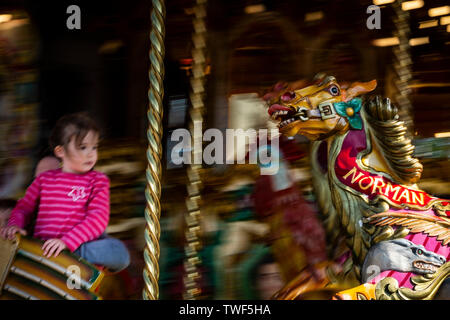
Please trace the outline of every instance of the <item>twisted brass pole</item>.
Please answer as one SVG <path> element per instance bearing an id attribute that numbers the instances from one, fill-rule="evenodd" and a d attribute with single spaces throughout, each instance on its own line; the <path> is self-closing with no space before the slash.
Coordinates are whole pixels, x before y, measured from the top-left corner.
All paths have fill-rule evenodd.
<path id="1" fill-rule="evenodd" d="M 150 36 L 151 46 L 149 54 L 150 64 L 149 74 L 150 86 L 148 93 L 149 103 L 149 107 L 147 112 L 148 124 L 147 137 L 148 141 L 147 156 L 148 165 L 146 171 L 147 186 L 145 192 L 146 202 L 145 217 L 146 221 L 145 236 L 146 245 L 144 251 L 145 266 L 143 272 L 145 284 L 143 292 L 143 299 L 147 300 L 149 299 L 153 300 L 158 299 L 159 295 L 158 283 L 159 275 L 159 268 L 158 261 L 160 253 L 159 243 L 160 233 L 160 224 L 159 222 L 161 209 L 160 206 L 161 184 L 161 164 L 162 146 L 161 142 L 163 130 L 162 125 L 162 121 L 163 107 L 162 103 L 164 91 L 163 90 L 164 66 L 163 62 L 164 54 L 164 44 L 165 28 L 164 24 L 165 12 L 165 5 L 163 0 L 153 0 L 152 5 L 151 20 L 152 26 Z"/>
<path id="2" fill-rule="evenodd" d="M 192 38 L 193 44 L 192 54 L 193 58 L 192 72 L 190 81 L 192 90 L 190 96 L 191 104 L 190 117 L 191 121 L 190 126 L 191 137 L 193 137 L 193 145 L 191 163 L 187 173 L 189 182 L 187 187 L 188 195 L 186 202 L 187 209 L 185 238 L 186 242 L 185 247 L 185 275 L 183 280 L 184 286 L 184 293 L 183 298 L 191 300 L 199 298 L 202 293 L 199 282 L 202 277 L 198 268 L 201 263 L 199 255 L 199 251 L 201 247 L 200 237 L 201 229 L 200 222 L 201 214 L 200 210 L 201 192 L 201 185 L 200 172 L 202 160 L 202 129 L 204 108 L 205 86 L 206 50 L 206 0 L 197 0 L 194 9 L 194 13 L 193 24 L 194 30 Z"/>
<path id="3" fill-rule="evenodd" d="M 395 15 L 394 21 L 396 29 L 393 35 L 399 38 L 399 45 L 393 48 L 394 56 L 394 68 L 395 76 L 394 81 L 396 93 L 393 98 L 399 108 L 399 112 L 408 129 L 410 136 L 413 124 L 412 117 L 412 106 L 409 97 L 411 90 L 409 87 L 409 83 L 412 77 L 411 67 L 412 63 L 410 52 L 409 35 L 410 35 L 409 12 L 402 10 L 402 4 L 403 0 L 397 0 L 392 5 Z"/>

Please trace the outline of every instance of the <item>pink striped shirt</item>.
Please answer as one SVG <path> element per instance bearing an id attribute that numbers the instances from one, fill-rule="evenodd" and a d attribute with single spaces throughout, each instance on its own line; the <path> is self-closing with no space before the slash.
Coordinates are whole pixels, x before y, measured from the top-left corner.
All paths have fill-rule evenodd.
<path id="1" fill-rule="evenodd" d="M 12 212 L 7 226 L 15 225 L 23 229 L 30 223 L 34 212 L 38 209 L 33 236 L 44 240 L 54 238 L 62 239 L 70 251 L 75 251 L 81 244 L 98 238 L 105 230 L 108 224 L 110 211 L 109 200 L 109 180 L 107 176 L 97 171 L 90 171 L 84 174 L 68 173 L 58 169 L 44 172 L 38 176 L 28 188 L 24 197 L 20 199 Z"/>

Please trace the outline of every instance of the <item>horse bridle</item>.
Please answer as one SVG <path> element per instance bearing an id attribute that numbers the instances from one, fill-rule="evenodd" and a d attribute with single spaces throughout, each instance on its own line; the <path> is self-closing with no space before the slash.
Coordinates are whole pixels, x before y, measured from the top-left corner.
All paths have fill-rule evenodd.
<path id="1" fill-rule="evenodd" d="M 302 121 L 307 121 L 311 119 L 318 119 L 325 120 L 330 119 L 336 117 L 336 112 L 332 102 L 323 102 L 318 105 L 317 108 L 313 108 L 309 98 L 310 97 L 315 95 L 322 91 L 326 90 L 329 91 L 329 88 L 334 85 L 330 85 L 311 94 L 303 96 L 299 99 L 295 100 L 294 103 L 298 103 L 305 100 L 310 108 L 302 107 L 298 107 L 297 112 L 298 117 Z M 295 108 L 294 106 L 288 104 L 288 107 Z M 338 93 L 340 95 L 340 89 Z"/>
<path id="2" fill-rule="evenodd" d="M 298 115 L 300 120 L 303 121 L 307 121 L 311 119 L 318 119 L 325 120 L 330 119 L 336 117 L 336 112 L 332 102 L 326 102 L 319 104 L 317 108 L 311 109 L 309 109 L 305 107 L 299 107 L 297 111 L 297 115 Z"/>

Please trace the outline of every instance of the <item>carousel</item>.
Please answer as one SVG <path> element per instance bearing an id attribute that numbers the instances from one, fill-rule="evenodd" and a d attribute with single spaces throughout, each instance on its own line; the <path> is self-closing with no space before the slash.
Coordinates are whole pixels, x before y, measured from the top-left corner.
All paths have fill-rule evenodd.
<path id="1" fill-rule="evenodd" d="M 178 297 L 184 299 L 249 299 L 262 298 L 282 300 L 331 299 L 340 300 L 417 300 L 450 299 L 450 201 L 430 194 L 418 187 L 424 168 L 415 155 L 406 110 L 410 109 L 408 82 L 410 78 L 406 15 L 398 2 L 392 5 L 397 14 L 396 25 L 400 43 L 394 52 L 395 76 L 392 98 L 371 94 L 377 87 L 377 80 L 347 82 L 330 74 L 318 73 L 314 78 L 288 82 L 279 82 L 258 97 L 234 95 L 240 99 L 264 101 L 257 113 L 242 113 L 240 117 L 253 117 L 274 123 L 280 134 L 272 137 L 280 140 L 280 171 L 270 176 L 259 175 L 258 165 L 237 165 L 221 170 L 194 163 L 187 166 L 184 180 L 186 197 L 175 202 L 162 204 L 163 174 L 163 121 L 165 33 L 166 6 L 164 0 L 152 0 L 148 79 L 147 149 L 138 171 L 132 170 L 120 178 L 124 184 L 131 180 L 145 184 L 145 223 L 140 231 L 143 242 L 142 300 Z M 17 235 L 13 241 L 0 239 L 0 299 L 57 300 L 93 300 L 119 298 L 116 291 L 124 290 L 124 277 L 98 265 L 91 264 L 65 250 L 57 257 L 46 258 L 41 251 L 42 241 L 28 236 Z M 192 61 L 188 62 L 190 89 L 189 130 L 194 139 L 190 152 L 193 159 L 202 154 L 202 137 L 194 132 L 206 121 L 207 81 L 210 69 L 207 47 L 207 0 L 196 0 L 192 13 Z M 256 267 L 265 263 L 268 268 L 276 263 L 281 281 L 270 296 L 264 297 L 254 292 Z M 119 148 L 115 145 L 108 151 L 120 157 L 143 154 L 142 149 Z M 162 222 L 161 211 L 169 209 L 178 210 L 184 214 L 176 221 Z M 159 287 L 168 284 L 169 271 L 179 276 L 178 283 L 161 296 Z M 308 191 L 314 201 L 298 188 L 301 181 L 307 181 L 313 188 Z M 119 200 L 111 205 L 118 208 L 126 201 L 127 195 L 116 193 Z M 310 169 L 307 173 L 289 169 L 300 163 Z M 218 225 L 218 216 L 225 226 L 220 233 L 210 225 Z M 172 231 L 173 238 L 160 237 L 165 227 Z M 237 292 L 235 283 L 243 283 L 246 290 Z M 174 238 L 178 239 L 178 250 L 169 245 Z M 127 219 L 127 224 L 139 224 L 142 220 Z M 179 261 L 170 270 L 171 259 Z M 104 164 L 105 171 L 115 169 Z M 234 43 L 243 41 L 235 36 Z"/>

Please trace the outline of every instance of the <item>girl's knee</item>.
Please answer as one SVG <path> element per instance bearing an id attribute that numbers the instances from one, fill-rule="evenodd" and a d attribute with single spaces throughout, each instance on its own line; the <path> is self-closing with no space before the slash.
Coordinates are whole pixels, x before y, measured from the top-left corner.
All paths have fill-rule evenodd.
<path id="1" fill-rule="evenodd" d="M 88 261 L 92 263 L 102 265 L 114 272 L 120 271 L 128 267 L 130 263 L 130 254 L 125 244 L 120 240 L 113 238 L 107 238 L 89 242 L 82 245 L 75 252 Z"/>
<path id="2" fill-rule="evenodd" d="M 117 262 L 115 268 L 118 271 L 122 270 L 126 268 L 130 265 L 130 256 L 129 252 L 127 248 L 123 242 L 117 239 L 111 239 L 115 241 L 113 241 L 114 252 L 111 254 L 114 254 L 116 262 Z"/>

